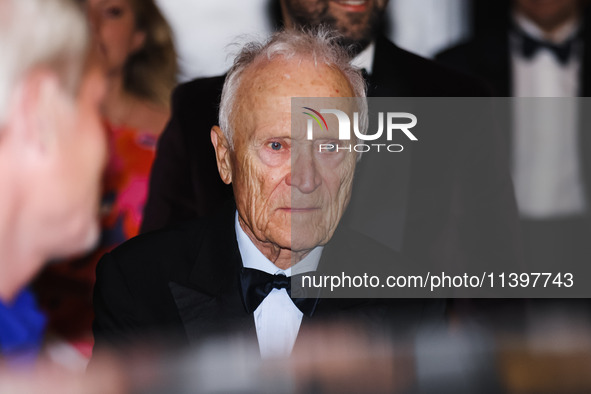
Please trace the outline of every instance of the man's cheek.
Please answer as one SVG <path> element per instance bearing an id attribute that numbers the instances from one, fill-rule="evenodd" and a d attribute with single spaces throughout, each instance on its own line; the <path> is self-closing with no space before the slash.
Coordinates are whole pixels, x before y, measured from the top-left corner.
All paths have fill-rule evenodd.
<path id="1" fill-rule="evenodd" d="M 253 166 L 263 167 L 276 168 L 290 162 L 291 158 L 288 150 L 284 149 L 279 151 L 275 151 L 265 146 L 257 150 L 256 155 L 258 164 L 252 163 Z"/>

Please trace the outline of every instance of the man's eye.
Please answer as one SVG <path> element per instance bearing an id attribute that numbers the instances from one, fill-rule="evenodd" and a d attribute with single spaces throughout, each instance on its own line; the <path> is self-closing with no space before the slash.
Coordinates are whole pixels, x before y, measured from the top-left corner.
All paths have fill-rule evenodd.
<path id="1" fill-rule="evenodd" d="M 318 151 L 321 153 L 327 153 L 338 152 L 338 142 L 336 141 L 329 141 L 331 142 L 326 142 L 318 144 Z"/>
<path id="2" fill-rule="evenodd" d="M 282 149 L 283 145 L 279 142 L 273 141 L 275 142 L 271 142 L 270 145 L 271 149 L 277 151 Z"/>

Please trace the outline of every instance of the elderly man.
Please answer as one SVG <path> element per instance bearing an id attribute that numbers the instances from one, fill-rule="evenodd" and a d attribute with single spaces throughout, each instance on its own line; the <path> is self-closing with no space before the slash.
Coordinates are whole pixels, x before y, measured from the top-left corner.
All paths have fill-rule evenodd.
<path id="1" fill-rule="evenodd" d="M 496 133 L 471 133 L 463 137 L 450 135 L 436 142 L 434 136 L 423 136 L 419 143 L 407 146 L 409 154 L 395 156 L 369 154 L 357 167 L 358 177 L 367 184 L 354 190 L 352 199 L 361 203 L 351 205 L 350 218 L 361 232 L 417 260 L 427 260 L 442 265 L 462 261 L 467 265 L 473 265 L 475 261 L 485 261 L 494 267 L 498 261 L 515 262 L 519 255 L 516 208 L 508 168 L 498 157 Z M 142 231 L 154 230 L 192 218 L 206 216 L 220 207 L 226 198 L 231 197 L 232 188 L 220 181 L 217 174 L 214 150 L 208 144 L 210 126 L 217 123 L 216 115 L 224 76 L 195 80 L 182 85 L 175 92 L 172 103 L 173 115 L 160 140 L 151 178 Z M 337 30 L 343 36 L 342 45 L 354 44 L 355 54 L 353 64 L 364 69 L 369 97 L 468 97 L 489 95 L 478 82 L 399 48 L 389 41 L 380 31 L 388 0 L 344 1 L 314 0 L 280 0 L 285 25 L 293 27 L 327 25 Z M 365 211 L 356 208 L 370 205 L 381 215 L 374 221 L 364 220 L 365 229 L 355 223 L 357 217 L 371 217 Z M 387 231 L 376 231 L 381 223 L 389 223 Z M 454 150 L 459 155 L 446 155 Z M 440 169 L 444 176 L 433 168 Z"/>
<path id="2" fill-rule="evenodd" d="M 350 66 L 348 57 L 329 34 L 321 32 L 315 35 L 296 31 L 285 31 L 275 35 L 264 45 L 247 45 L 236 59 L 224 85 L 220 110 L 220 127 L 212 127 L 211 136 L 222 181 L 233 186 L 235 205 L 223 208 L 218 216 L 179 227 L 139 236 L 105 256 L 98 266 L 95 293 L 95 320 L 94 329 L 97 345 L 119 340 L 137 339 L 146 334 L 169 334 L 184 342 L 226 331 L 238 331 L 257 336 L 262 356 L 289 355 L 304 319 L 334 315 L 363 313 L 365 321 L 372 315 L 378 324 L 390 318 L 412 326 L 420 320 L 410 315 L 423 313 L 425 305 L 433 305 L 422 300 L 401 302 L 406 308 L 389 300 L 343 300 L 291 299 L 287 291 L 292 270 L 307 271 L 329 264 L 335 249 L 350 258 L 366 262 L 368 268 L 400 260 L 394 254 L 389 261 L 375 261 L 345 235 L 338 235 L 337 226 L 350 197 L 353 175 L 357 157 L 355 152 L 319 151 L 318 146 L 321 140 L 337 138 L 330 134 L 319 134 L 309 141 L 304 131 L 291 131 L 296 114 L 291 113 L 291 97 L 365 97 L 362 75 Z M 384 248 L 372 243 L 372 250 Z"/>
<path id="3" fill-rule="evenodd" d="M 5 0 L 0 3 L 0 156 L 0 283 L 0 354 L 7 355 L 26 350 L 36 350 L 41 343 L 44 319 L 36 309 L 32 296 L 23 288 L 45 262 L 85 251 L 95 243 L 98 234 L 97 213 L 101 170 L 105 160 L 105 141 L 98 110 L 104 82 L 99 71 L 83 65 L 87 56 L 87 28 L 82 13 L 66 0 Z"/>

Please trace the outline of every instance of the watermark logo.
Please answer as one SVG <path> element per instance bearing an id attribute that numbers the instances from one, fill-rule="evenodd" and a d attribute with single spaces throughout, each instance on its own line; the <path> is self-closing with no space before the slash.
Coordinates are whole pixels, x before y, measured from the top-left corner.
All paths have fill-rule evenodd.
<path id="1" fill-rule="evenodd" d="M 317 111 L 309 107 L 302 107 L 305 109 L 310 111 L 314 113 L 315 115 L 311 114 L 308 112 L 302 112 L 310 117 L 313 118 L 308 120 L 308 140 L 312 139 L 311 132 L 312 134 L 311 130 L 313 125 L 312 123 L 312 119 L 314 119 L 320 127 L 322 130 L 323 126 L 322 125 L 323 123 L 324 124 L 325 130 L 328 131 L 328 126 L 326 121 L 322 115 Z M 322 124 L 321 123 L 319 119 L 318 118 L 322 119 Z"/>
<path id="2" fill-rule="evenodd" d="M 351 130 L 353 130 L 354 135 L 358 140 L 365 141 L 374 141 L 382 137 L 385 129 L 387 141 L 392 141 L 395 132 L 401 132 L 411 141 L 418 141 L 418 139 L 410 130 L 417 125 L 417 117 L 411 113 L 405 112 L 378 112 L 378 130 L 374 133 L 364 133 L 360 130 L 359 123 L 359 113 L 354 111 L 352 125 L 349 115 L 343 111 L 334 109 L 323 109 L 317 111 L 309 107 L 303 107 L 307 112 L 302 112 L 310 117 L 307 122 L 307 140 L 313 140 L 314 136 L 314 121 L 318 124 L 321 130 L 328 131 L 328 125 L 322 114 L 331 114 L 337 117 L 338 125 L 338 139 L 342 141 L 352 140 Z M 380 152 L 380 147 L 384 147 L 390 152 L 402 152 L 404 148 L 399 144 L 360 144 L 345 146 L 327 143 L 329 144 L 320 144 L 319 151 L 336 151 L 343 150 L 359 152 L 365 152 L 370 151 L 374 146 Z"/>

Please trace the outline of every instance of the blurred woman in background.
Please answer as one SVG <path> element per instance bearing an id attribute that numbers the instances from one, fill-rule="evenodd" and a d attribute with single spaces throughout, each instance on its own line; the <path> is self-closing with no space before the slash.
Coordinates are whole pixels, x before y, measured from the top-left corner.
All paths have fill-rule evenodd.
<path id="1" fill-rule="evenodd" d="M 111 148 L 110 161 L 105 178 L 105 236 L 110 237 L 106 241 L 111 247 L 137 235 L 146 196 L 149 173 L 154 156 L 157 138 L 164 128 L 169 116 L 170 93 L 176 83 L 177 64 L 170 28 L 152 0 L 88 0 L 88 14 L 95 33 L 96 43 L 102 56 L 109 83 L 107 95 L 103 111 L 110 136 Z"/>
<path id="2" fill-rule="evenodd" d="M 49 331 L 73 345 L 87 359 L 90 355 L 93 343 L 91 329 L 93 317 L 92 306 L 92 289 L 95 279 L 95 266 L 102 255 L 138 233 L 146 198 L 150 171 L 155 154 L 157 140 L 169 117 L 169 99 L 176 82 L 177 65 L 171 30 L 153 0 L 87 0 L 87 14 L 93 30 L 96 48 L 100 55 L 109 83 L 102 111 L 109 141 L 109 161 L 104 177 L 101 219 L 102 233 L 100 244 L 90 255 L 71 262 L 52 266 L 45 271 L 38 281 L 37 286 L 39 302 L 49 315 Z"/>

